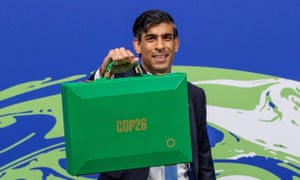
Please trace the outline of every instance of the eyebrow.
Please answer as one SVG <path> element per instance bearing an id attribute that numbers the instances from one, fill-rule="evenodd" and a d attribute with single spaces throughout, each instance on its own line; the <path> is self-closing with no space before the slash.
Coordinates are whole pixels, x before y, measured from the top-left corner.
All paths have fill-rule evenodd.
<path id="1" fill-rule="evenodd" d="M 154 36 L 154 37 L 161 36 L 165 36 L 163 37 L 167 36 L 171 36 L 174 37 L 174 34 L 172 33 L 165 33 L 160 35 L 154 34 L 146 34 L 145 37 L 149 37 Z"/>

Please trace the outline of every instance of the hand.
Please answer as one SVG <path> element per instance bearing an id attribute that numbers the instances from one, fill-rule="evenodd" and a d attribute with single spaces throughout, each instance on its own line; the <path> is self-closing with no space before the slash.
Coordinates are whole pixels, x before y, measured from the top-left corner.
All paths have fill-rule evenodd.
<path id="1" fill-rule="evenodd" d="M 104 59 L 101 66 L 100 67 L 100 75 L 103 77 L 106 71 L 106 69 L 109 63 L 112 62 L 113 62 L 113 66 L 111 70 L 111 73 L 121 73 L 126 71 L 132 68 L 138 61 L 138 57 L 135 57 L 133 53 L 129 50 L 128 50 L 123 47 L 119 48 L 111 49 L 107 55 Z"/>

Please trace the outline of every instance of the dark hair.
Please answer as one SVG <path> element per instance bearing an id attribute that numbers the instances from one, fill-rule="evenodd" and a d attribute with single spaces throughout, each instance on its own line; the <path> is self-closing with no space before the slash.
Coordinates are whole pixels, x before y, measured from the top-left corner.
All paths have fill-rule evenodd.
<path id="1" fill-rule="evenodd" d="M 176 27 L 175 23 L 173 19 L 167 12 L 160 10 L 150 10 L 143 12 L 135 21 L 134 25 L 133 26 L 133 31 L 134 37 L 138 39 L 140 42 L 142 33 L 144 32 L 146 33 L 151 26 L 160 24 L 161 23 L 168 23 L 173 24 L 173 29 L 174 37 L 175 39 L 178 35 L 178 31 Z"/>

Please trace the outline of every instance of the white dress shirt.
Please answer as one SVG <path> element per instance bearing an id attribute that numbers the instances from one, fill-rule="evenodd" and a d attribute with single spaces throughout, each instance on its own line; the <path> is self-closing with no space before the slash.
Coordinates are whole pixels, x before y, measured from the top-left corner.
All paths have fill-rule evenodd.
<path id="1" fill-rule="evenodd" d="M 149 171 L 149 174 L 147 180 L 165 180 L 165 166 L 158 166 L 156 167 L 151 167 Z M 177 174 L 178 180 L 189 180 L 188 173 L 188 168 L 187 164 L 177 164 Z"/>

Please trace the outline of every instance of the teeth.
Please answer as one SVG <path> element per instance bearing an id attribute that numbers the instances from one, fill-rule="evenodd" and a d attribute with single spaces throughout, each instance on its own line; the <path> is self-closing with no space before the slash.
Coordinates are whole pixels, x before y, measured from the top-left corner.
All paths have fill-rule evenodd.
<path id="1" fill-rule="evenodd" d="M 165 56 L 153 56 L 156 58 L 160 59 L 165 58 Z"/>
<path id="2" fill-rule="evenodd" d="M 165 56 L 161 55 L 157 56 L 154 56 L 154 60 L 157 62 L 164 62 L 166 60 Z"/>
<path id="3" fill-rule="evenodd" d="M 164 58 L 166 56 L 164 55 L 155 55 L 152 57 L 159 58 Z"/>

